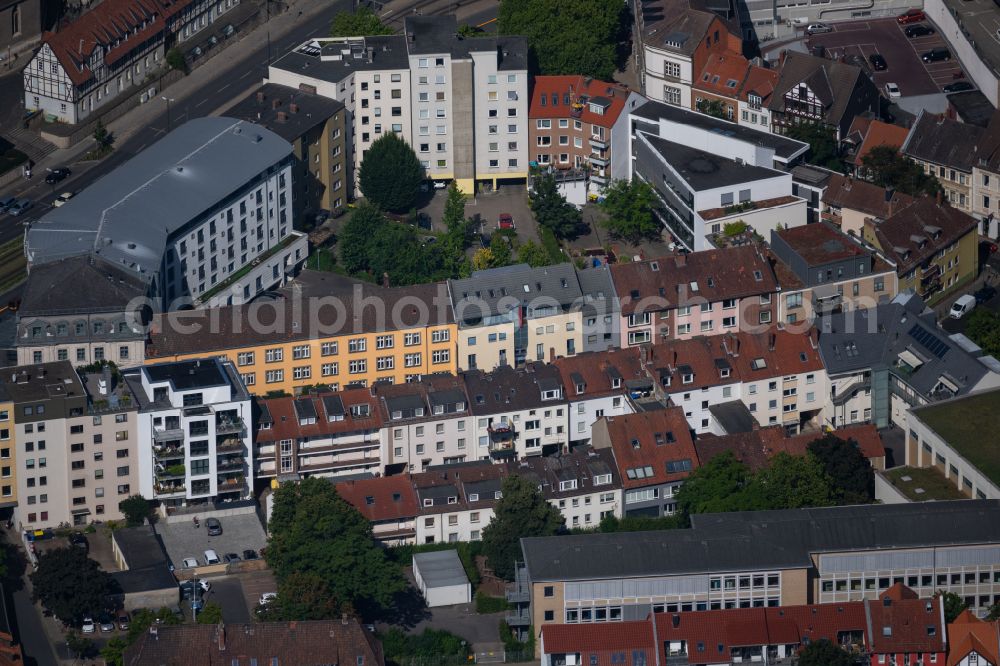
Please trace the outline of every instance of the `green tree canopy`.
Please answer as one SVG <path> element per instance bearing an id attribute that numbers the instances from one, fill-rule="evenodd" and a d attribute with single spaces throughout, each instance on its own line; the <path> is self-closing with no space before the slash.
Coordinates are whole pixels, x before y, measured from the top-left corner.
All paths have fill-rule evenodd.
<path id="1" fill-rule="evenodd" d="M 874 502 L 874 472 L 868 459 L 863 455 L 857 442 L 853 439 L 843 440 L 831 433 L 812 441 L 808 446 L 808 450 L 822 466 L 826 474 L 831 480 L 833 497 L 838 504 L 860 504 Z"/>
<path id="2" fill-rule="evenodd" d="M 533 267 L 540 267 L 550 265 L 554 263 L 546 250 L 540 245 L 532 240 L 528 240 L 517 248 L 517 261 L 520 263 L 526 263 Z"/>
<path id="3" fill-rule="evenodd" d="M 524 537 L 554 535 L 562 525 L 563 519 L 559 511 L 547 502 L 537 487 L 526 476 L 510 475 L 504 479 L 502 486 L 502 497 L 495 505 L 493 518 L 482 532 L 482 550 L 495 574 L 507 580 L 513 579 L 515 561 L 521 558 L 520 539 Z"/>
<path id="4" fill-rule="evenodd" d="M 604 199 L 600 206 L 609 216 L 604 225 L 609 231 L 617 236 L 633 242 L 657 236 L 661 233 L 662 228 L 653 211 L 657 204 L 656 196 L 651 186 L 644 181 L 635 179 L 630 181 L 626 180 L 614 180 L 603 192 Z"/>
<path id="5" fill-rule="evenodd" d="M 769 466 L 761 470 L 754 475 L 751 495 L 756 502 L 761 502 L 763 509 L 786 509 L 819 506 L 830 506 L 833 502 L 830 480 L 825 473 L 822 465 L 812 455 L 796 456 L 781 452 L 771 459 Z"/>
<path id="6" fill-rule="evenodd" d="M 948 624 L 952 623 L 967 607 L 962 597 L 953 592 L 939 591 L 937 596 L 940 596 L 943 605 L 945 620 Z"/>
<path id="7" fill-rule="evenodd" d="M 901 192 L 915 196 L 926 194 L 934 194 L 942 188 L 936 177 L 925 173 L 921 166 L 912 160 L 900 154 L 895 147 L 884 145 L 879 145 L 871 149 L 862 158 L 862 164 L 869 172 L 873 181 L 881 187 L 892 187 Z"/>
<path id="8" fill-rule="evenodd" d="M 578 234 L 583 220 L 580 211 L 566 200 L 559 192 L 555 178 L 550 174 L 545 174 L 537 178 L 534 183 L 534 190 L 531 195 L 529 203 L 539 225 L 547 228 L 556 236 L 560 238 L 570 238 Z"/>
<path id="9" fill-rule="evenodd" d="M 126 499 L 119 502 L 119 509 L 124 515 L 129 526 L 137 526 L 142 524 L 153 515 L 153 506 L 141 495 L 137 494 L 131 496 Z"/>
<path id="10" fill-rule="evenodd" d="M 361 6 L 355 12 L 344 11 L 337 13 L 334 17 L 331 27 L 331 37 L 339 37 L 370 36 L 393 34 L 393 30 L 384 24 L 378 15 L 370 8 L 366 6 Z"/>
<path id="11" fill-rule="evenodd" d="M 786 133 L 788 137 L 810 144 L 809 163 L 839 172 L 844 170 L 834 130 L 819 123 L 805 123 L 789 127 Z"/>
<path id="12" fill-rule="evenodd" d="M 214 602 L 207 602 L 197 614 L 196 618 L 198 624 L 206 624 L 215 625 L 222 621 L 222 609 L 220 605 Z"/>
<path id="13" fill-rule="evenodd" d="M 797 662 L 798 666 L 854 666 L 854 657 L 842 648 L 825 638 L 811 642 L 800 651 Z"/>
<path id="14" fill-rule="evenodd" d="M 80 548 L 57 548 L 39 553 L 37 569 L 30 576 L 33 588 L 33 597 L 61 620 L 72 625 L 79 625 L 85 616 L 98 612 L 107 605 L 107 595 L 115 591 L 111 576 L 106 572 Z"/>
<path id="15" fill-rule="evenodd" d="M 268 621 L 315 620 L 338 619 L 344 612 L 349 614 L 353 611 L 350 606 L 340 602 L 325 580 L 315 573 L 292 573 L 278 585 L 278 596 L 258 611 L 259 618 Z"/>
<path id="16" fill-rule="evenodd" d="M 577 0 L 570 4 L 558 0 L 500 0 L 498 27 L 500 34 L 526 36 L 537 64 L 538 73 L 546 75 L 579 74 L 609 81 L 616 71 L 620 44 L 624 42 L 627 28 L 628 7 L 619 0 Z"/>
<path id="17" fill-rule="evenodd" d="M 752 483 L 752 476 L 748 468 L 731 453 L 731 451 L 711 458 L 707 463 L 695 469 L 684 482 L 677 496 L 678 507 L 682 514 L 687 516 L 698 513 L 735 511 L 744 510 L 752 503 L 749 494 Z"/>
<path id="18" fill-rule="evenodd" d="M 420 186 L 424 179 L 424 170 L 412 148 L 406 141 L 391 131 L 377 139 L 366 151 L 359 169 L 359 186 L 362 193 L 368 201 L 384 210 L 394 212 L 404 212 L 410 210 L 415 204 Z"/>
<path id="19" fill-rule="evenodd" d="M 996 357 L 1000 354 L 1000 314 L 985 308 L 977 308 L 967 319 L 965 334 L 987 353 Z"/>
<path id="20" fill-rule="evenodd" d="M 333 485 L 326 479 L 311 477 L 296 483 L 283 483 L 275 493 L 270 536 L 266 553 L 267 562 L 274 572 L 280 587 L 294 574 L 313 574 L 325 583 L 330 597 L 350 605 L 364 615 L 390 606 L 395 593 L 404 589 L 405 583 L 399 568 L 387 559 L 385 552 L 373 539 L 370 522 L 338 495 Z"/>
<path id="21" fill-rule="evenodd" d="M 698 111 L 704 114 L 712 116 L 721 119 L 726 119 L 725 109 L 723 104 L 720 100 L 714 99 L 702 99 L 696 106 Z"/>

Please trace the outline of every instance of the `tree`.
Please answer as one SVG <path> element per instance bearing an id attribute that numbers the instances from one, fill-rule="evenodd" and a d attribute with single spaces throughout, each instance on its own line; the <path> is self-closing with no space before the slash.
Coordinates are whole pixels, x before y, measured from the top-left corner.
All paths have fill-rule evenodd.
<path id="1" fill-rule="evenodd" d="M 105 607 L 107 595 L 114 590 L 111 576 L 101 569 L 97 562 L 88 558 L 84 550 L 73 547 L 56 549 L 39 553 L 37 569 L 30 576 L 33 588 L 33 597 L 67 624 L 78 625 L 86 615 Z"/>
<path id="2" fill-rule="evenodd" d="M 826 475 L 822 465 L 812 455 L 798 456 L 781 452 L 772 458 L 768 467 L 761 470 L 754 475 L 751 496 L 762 500 L 765 509 L 788 509 L 819 506 L 828 506 L 833 503 L 830 479 Z"/>
<path id="3" fill-rule="evenodd" d="M 370 8 L 366 6 L 361 6 L 354 12 L 343 11 L 336 14 L 331 24 L 331 37 L 340 37 L 371 36 L 393 34 L 393 30 L 384 24 L 378 15 Z"/>
<path id="4" fill-rule="evenodd" d="M 743 220 L 739 220 L 727 223 L 723 225 L 723 234 L 727 237 L 731 238 L 737 236 L 746 232 L 748 226 Z"/>
<path id="5" fill-rule="evenodd" d="M 279 584 L 278 597 L 258 610 L 258 618 L 267 621 L 319 620 L 339 618 L 343 614 L 353 612 L 349 605 L 342 604 L 333 593 L 324 579 L 314 573 L 293 573 Z"/>
<path id="6" fill-rule="evenodd" d="M 896 148 L 886 145 L 880 145 L 871 149 L 862 158 L 862 164 L 869 174 L 874 183 L 882 187 L 891 187 L 901 192 L 915 196 L 926 194 L 933 195 L 942 189 L 936 177 L 925 173 L 923 169 L 914 161 L 900 154 Z"/>
<path id="7" fill-rule="evenodd" d="M 128 526 L 138 526 L 142 524 L 153 515 L 153 509 L 150 503 L 140 494 L 135 494 L 119 502 L 119 509 L 125 516 Z"/>
<path id="8" fill-rule="evenodd" d="M 993 622 L 1000 619 L 1000 603 L 994 603 L 989 607 L 987 615 L 984 619 L 989 622 Z"/>
<path id="9" fill-rule="evenodd" d="M 875 497 L 874 472 L 868 459 L 863 455 L 857 442 L 853 439 L 843 440 L 831 432 L 811 442 L 808 446 L 808 451 L 821 464 L 826 475 L 830 478 L 833 498 L 839 504 L 862 504 L 874 502 Z"/>
<path id="10" fill-rule="evenodd" d="M 427 628 L 420 634 L 407 634 L 398 628 L 394 627 L 381 636 L 384 653 L 388 663 L 457 663 L 455 658 L 463 660 L 470 654 L 472 643 L 448 631 Z"/>
<path id="11" fill-rule="evenodd" d="M 109 133 L 99 117 L 92 136 L 100 148 L 110 143 L 110 138 Z"/>
<path id="12" fill-rule="evenodd" d="M 415 153 L 406 141 L 394 133 L 390 132 L 384 135 L 371 144 L 365 154 L 359 170 L 359 187 L 367 200 L 384 210 L 394 212 L 406 212 L 414 206 L 420 186 L 424 179 L 424 171 Z"/>
<path id="13" fill-rule="evenodd" d="M 800 651 L 798 657 L 798 666 L 853 666 L 854 660 L 851 654 L 828 639 L 824 638 L 810 642 Z"/>
<path id="14" fill-rule="evenodd" d="M 124 652 L 130 643 L 126 639 L 119 636 L 115 636 L 109 639 L 100 652 L 101 657 L 104 659 L 107 666 L 122 666 Z"/>
<path id="15" fill-rule="evenodd" d="M 543 247 L 532 240 L 528 240 L 517 248 L 517 259 L 519 263 L 526 263 L 533 267 L 540 267 L 550 265 L 554 263 L 549 256 L 547 251 Z"/>
<path id="16" fill-rule="evenodd" d="M 957 593 L 943 591 L 939 591 L 937 595 L 941 598 L 941 602 L 943 605 L 945 620 L 948 624 L 952 623 L 967 607 L 963 599 Z"/>
<path id="17" fill-rule="evenodd" d="M 485 31 L 477 26 L 469 24 L 462 24 L 458 30 L 458 35 L 463 38 L 472 38 L 482 36 Z"/>
<path id="18" fill-rule="evenodd" d="M 575 236 L 582 222 L 580 211 L 566 200 L 559 192 L 554 176 L 545 173 L 534 181 L 534 189 L 529 202 L 538 223 L 552 231 L 557 237 L 564 238 Z"/>
<path id="19" fill-rule="evenodd" d="M 711 99 L 703 99 L 697 103 L 697 110 L 702 113 L 711 116 L 721 119 L 727 119 L 723 103 L 719 100 Z"/>
<path id="20" fill-rule="evenodd" d="M 466 225 L 465 210 L 467 199 L 466 195 L 458 188 L 453 180 L 448 188 L 446 201 L 442 217 L 443 222 L 450 233 L 454 230 L 464 230 Z"/>
<path id="21" fill-rule="evenodd" d="M 508 580 L 513 579 L 515 561 L 521 557 L 520 539 L 525 537 L 554 535 L 562 525 L 563 518 L 559 511 L 546 501 L 536 485 L 525 477 L 511 474 L 503 480 L 501 498 L 495 505 L 493 518 L 482 532 L 482 551 L 487 556 L 490 566 L 496 575 Z"/>
<path id="22" fill-rule="evenodd" d="M 325 583 L 329 597 L 348 604 L 363 614 L 388 607 L 392 604 L 393 595 L 406 587 L 398 567 L 387 559 L 385 551 L 375 543 L 370 522 L 338 495 L 333 485 L 326 479 L 311 477 L 296 483 L 283 483 L 274 494 L 274 505 L 270 524 L 272 528 L 266 553 L 267 562 L 274 572 L 280 586 L 287 584 L 293 575 L 311 574 Z"/>
<path id="23" fill-rule="evenodd" d="M 499 233 L 494 233 L 491 238 L 489 249 L 493 257 L 495 267 L 502 267 L 510 264 L 512 257 L 511 242 L 505 234 Z"/>
<path id="24" fill-rule="evenodd" d="M 749 503 L 748 492 L 752 483 L 752 476 L 748 468 L 735 457 L 730 451 L 713 458 L 693 471 L 685 481 L 678 493 L 678 508 L 685 517 L 698 513 L 735 511 L 747 509 Z"/>
<path id="25" fill-rule="evenodd" d="M 1000 314 L 985 308 L 978 308 L 968 317 L 965 334 L 977 344 L 987 354 L 995 356 L 1000 355 Z"/>
<path id="26" fill-rule="evenodd" d="M 210 602 L 205 604 L 201 610 L 197 612 L 197 623 L 215 625 L 222 621 L 222 610 L 221 606 L 214 602 Z"/>
<path id="27" fill-rule="evenodd" d="M 188 70 L 188 65 L 185 56 L 179 48 L 175 46 L 168 50 L 165 56 L 166 64 L 172 69 L 180 71 L 187 74 Z"/>
<path id="28" fill-rule="evenodd" d="M 478 249 L 473 255 L 471 265 L 472 270 L 483 270 L 496 267 L 495 258 L 490 247 Z"/>
<path id="29" fill-rule="evenodd" d="M 79 658 L 87 658 L 96 653 L 94 641 L 89 638 L 79 635 L 76 631 L 72 630 L 66 634 L 66 642 L 68 650 Z"/>
<path id="30" fill-rule="evenodd" d="M 787 137 L 804 142 L 810 145 L 810 163 L 839 172 L 844 171 L 835 134 L 833 130 L 819 123 L 805 123 L 791 126 L 786 131 Z"/>
<path id="31" fill-rule="evenodd" d="M 633 242 L 659 235 L 662 229 L 653 212 L 657 204 L 656 196 L 651 186 L 644 181 L 636 179 L 631 181 L 625 180 L 615 180 L 603 191 L 604 199 L 600 206 L 609 216 L 604 225 L 612 233 Z"/>
<path id="32" fill-rule="evenodd" d="M 570 4 L 556 0 L 500 0 L 498 27 L 500 34 L 525 36 L 537 65 L 538 73 L 546 75 L 573 74 L 588 76 L 603 80 L 610 80 L 617 68 L 619 45 L 627 41 L 628 15 L 627 6 L 619 0 L 577 0 Z"/>

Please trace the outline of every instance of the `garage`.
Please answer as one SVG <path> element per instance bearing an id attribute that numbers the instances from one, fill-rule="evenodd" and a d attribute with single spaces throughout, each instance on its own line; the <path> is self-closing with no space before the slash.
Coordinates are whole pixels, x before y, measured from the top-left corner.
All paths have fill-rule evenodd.
<path id="1" fill-rule="evenodd" d="M 435 607 L 462 604 L 471 602 L 471 586 L 457 552 L 453 549 L 433 552 L 418 553 L 413 556 L 412 564 L 415 581 L 423 596 L 428 607 Z"/>

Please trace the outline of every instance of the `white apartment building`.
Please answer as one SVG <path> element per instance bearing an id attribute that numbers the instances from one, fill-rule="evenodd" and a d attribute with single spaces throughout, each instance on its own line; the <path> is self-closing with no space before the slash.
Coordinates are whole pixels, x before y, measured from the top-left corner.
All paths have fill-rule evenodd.
<path id="1" fill-rule="evenodd" d="M 592 426 L 599 419 L 606 416 L 611 417 L 632 413 L 636 410 L 628 395 L 635 391 L 637 395 L 648 394 L 653 388 L 653 384 L 641 364 L 641 351 L 637 348 L 611 350 L 601 353 L 587 353 L 571 357 L 556 359 L 553 363 L 559 369 L 562 383 L 566 391 L 569 437 L 572 446 L 590 443 Z"/>
<path id="2" fill-rule="evenodd" d="M 229 360 L 208 358 L 148 365 L 125 373 L 125 380 L 139 404 L 138 425 L 138 490 L 145 497 L 158 500 L 168 507 L 251 497 L 253 493 L 254 457 L 251 427 L 252 422 L 251 401 L 235 367 Z"/>
<path id="3" fill-rule="evenodd" d="M 308 254 L 308 238 L 292 228 L 292 146 L 269 130 L 247 122 L 213 117 L 189 121 L 74 197 L 66 205 L 53 209 L 29 227 L 24 246 L 30 266 L 76 256 L 93 256 L 119 266 L 146 285 L 154 309 L 169 310 L 188 304 L 207 306 L 246 302 L 270 287 L 281 284 L 303 264 Z"/>

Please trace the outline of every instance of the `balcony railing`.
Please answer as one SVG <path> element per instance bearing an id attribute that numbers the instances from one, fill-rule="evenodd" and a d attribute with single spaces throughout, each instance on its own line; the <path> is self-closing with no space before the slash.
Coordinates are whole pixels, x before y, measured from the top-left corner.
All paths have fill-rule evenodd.
<path id="1" fill-rule="evenodd" d="M 229 437 L 217 443 L 216 450 L 218 452 L 244 450 L 242 439 Z"/>
<path id="2" fill-rule="evenodd" d="M 154 486 L 154 493 L 159 497 L 175 496 L 179 494 L 182 495 L 185 493 L 185 484 L 156 483 Z"/>
<path id="3" fill-rule="evenodd" d="M 239 457 L 231 457 L 223 460 L 219 460 L 217 464 L 217 472 L 234 471 L 242 470 L 244 464 L 244 460 L 242 456 Z"/>
<path id="4" fill-rule="evenodd" d="M 238 418 L 234 419 L 230 418 L 218 418 L 216 421 L 216 433 L 219 435 L 241 433 L 244 429 L 244 425 L 243 420 Z"/>
<path id="5" fill-rule="evenodd" d="M 531 624 L 531 617 L 527 608 L 526 608 L 511 612 L 506 615 L 506 621 L 509 626 L 527 626 Z"/>
<path id="6" fill-rule="evenodd" d="M 185 446 L 178 446 L 154 445 L 153 450 L 155 460 L 161 460 L 183 458 L 185 454 Z"/>
<path id="7" fill-rule="evenodd" d="M 184 436 L 184 432 L 182 428 L 178 427 L 173 427 L 169 428 L 154 428 L 154 441 L 159 442 L 177 440 L 182 440 Z"/>
<path id="8" fill-rule="evenodd" d="M 509 441 L 515 439 L 517 435 L 516 431 L 512 424 L 507 422 L 503 422 L 499 423 L 494 423 L 489 425 L 488 430 L 491 442 L 498 442 Z"/>
<path id="9" fill-rule="evenodd" d="M 597 148 L 602 150 L 608 148 L 608 143 L 606 139 L 603 139 L 596 136 L 590 136 L 589 140 L 591 147 Z"/>
<path id="10" fill-rule="evenodd" d="M 243 490 L 245 487 L 245 480 L 242 475 L 237 477 L 224 480 L 225 481 L 219 481 L 217 485 L 217 492 L 220 493 L 230 492 Z"/>

